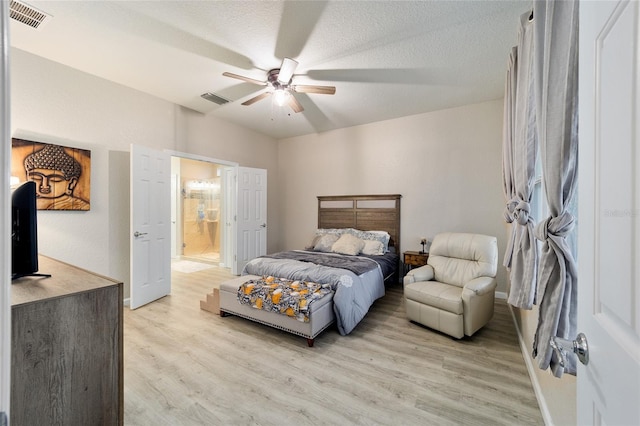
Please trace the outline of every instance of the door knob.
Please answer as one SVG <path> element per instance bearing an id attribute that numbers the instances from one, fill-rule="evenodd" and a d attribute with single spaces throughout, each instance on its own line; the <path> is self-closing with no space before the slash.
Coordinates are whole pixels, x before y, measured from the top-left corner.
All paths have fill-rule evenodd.
<path id="1" fill-rule="evenodd" d="M 266 228 L 267 224 L 265 223 L 264 223 L 259 226 L 265 228 Z"/>
<path id="2" fill-rule="evenodd" d="M 137 231 L 133 233 L 134 237 L 137 237 L 135 238 L 145 235 L 147 235 L 147 233 L 142 233 Z"/>
<path id="3" fill-rule="evenodd" d="M 566 352 L 569 351 L 575 353 L 578 359 L 582 364 L 587 365 L 589 360 L 588 351 L 588 345 L 586 337 L 583 333 L 579 333 L 575 340 L 568 340 L 555 336 L 551 338 L 550 345 L 556 353 L 560 360 L 560 364 L 563 368 L 566 363 Z"/>

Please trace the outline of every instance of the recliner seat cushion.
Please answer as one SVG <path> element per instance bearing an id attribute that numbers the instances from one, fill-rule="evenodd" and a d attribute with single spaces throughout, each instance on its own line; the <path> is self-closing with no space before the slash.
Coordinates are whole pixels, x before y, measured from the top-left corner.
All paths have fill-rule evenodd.
<path id="1" fill-rule="evenodd" d="M 445 284 L 435 281 L 423 281 L 413 283 L 406 285 L 404 290 L 405 298 L 459 315 L 463 314 L 462 288 Z"/>

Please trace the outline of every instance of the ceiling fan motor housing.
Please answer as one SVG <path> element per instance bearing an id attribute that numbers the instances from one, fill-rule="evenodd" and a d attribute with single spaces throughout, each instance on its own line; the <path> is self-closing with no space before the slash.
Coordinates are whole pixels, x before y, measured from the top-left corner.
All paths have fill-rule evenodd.
<path id="1" fill-rule="evenodd" d="M 278 80 L 280 69 L 273 69 L 267 72 L 267 79 L 268 81 L 276 90 L 280 89 L 284 89 L 288 88 L 292 81 L 292 77 L 286 84 L 283 84 Z"/>

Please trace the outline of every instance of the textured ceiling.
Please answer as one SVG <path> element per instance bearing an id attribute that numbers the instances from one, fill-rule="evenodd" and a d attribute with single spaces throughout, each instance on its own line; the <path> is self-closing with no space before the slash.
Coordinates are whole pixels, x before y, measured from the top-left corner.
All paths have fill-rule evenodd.
<path id="1" fill-rule="evenodd" d="M 503 95 L 505 66 L 510 49 L 516 42 L 519 16 L 532 6 L 530 1 L 331 1 L 327 2 L 255 1 L 26 1 L 51 16 L 38 30 L 11 20 L 10 37 L 12 46 L 206 114 L 211 115 L 277 138 L 314 133 L 495 99 Z M 240 104 L 261 92 L 262 87 L 223 76 L 224 70 L 263 81 L 268 70 L 279 67 L 284 56 L 299 61 L 293 80 L 295 84 L 334 85 L 336 95 L 295 94 L 305 110 L 297 115 L 286 107 L 275 107 L 269 97 L 248 107 Z M 220 106 L 200 98 L 204 92 L 211 92 L 233 101 Z"/>

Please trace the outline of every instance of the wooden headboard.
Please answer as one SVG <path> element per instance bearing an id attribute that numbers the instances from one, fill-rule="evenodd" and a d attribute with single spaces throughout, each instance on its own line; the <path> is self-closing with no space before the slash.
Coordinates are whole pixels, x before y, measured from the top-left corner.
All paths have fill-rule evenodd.
<path id="1" fill-rule="evenodd" d="M 387 231 L 390 235 L 390 245 L 396 247 L 396 253 L 400 254 L 400 193 L 390 195 L 351 195 L 329 196 L 318 196 L 318 228 L 353 228 L 366 231 L 375 230 Z"/>

